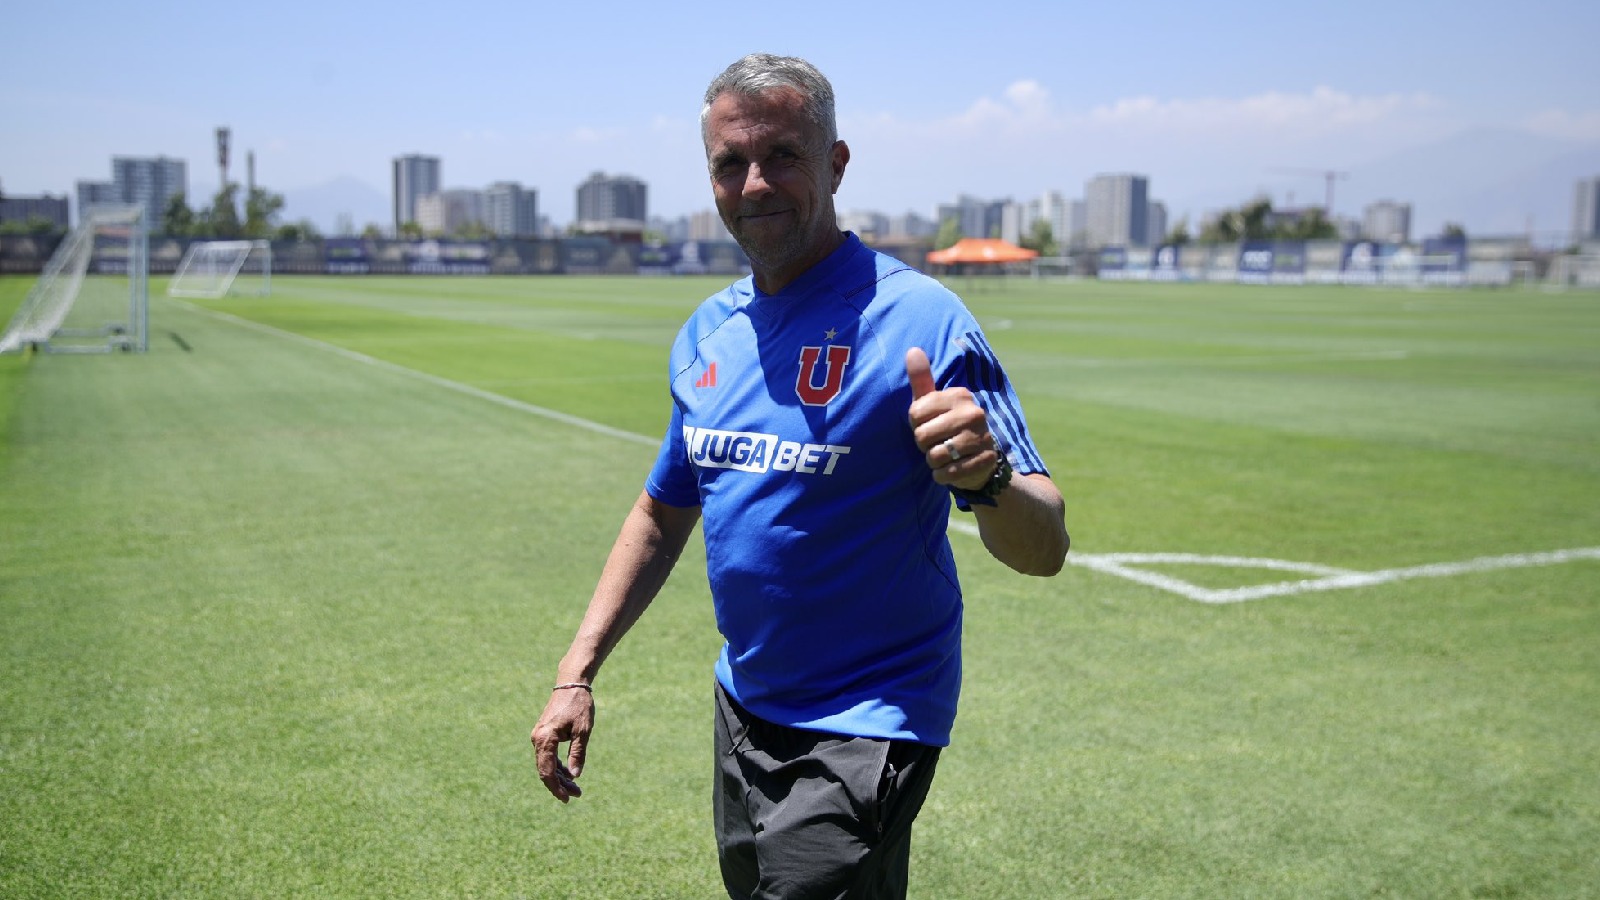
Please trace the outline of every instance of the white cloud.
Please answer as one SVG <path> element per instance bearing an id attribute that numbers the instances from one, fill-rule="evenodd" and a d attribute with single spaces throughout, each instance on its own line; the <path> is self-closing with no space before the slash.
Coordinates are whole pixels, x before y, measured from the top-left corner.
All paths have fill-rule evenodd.
<path id="1" fill-rule="evenodd" d="M 1023 80 L 1010 85 L 1004 92 L 1005 97 L 1020 114 L 1034 118 L 1049 116 L 1052 106 L 1049 92 L 1044 86 L 1033 80 Z"/>
<path id="2" fill-rule="evenodd" d="M 1558 109 L 1552 109 L 1539 112 L 1527 118 L 1522 124 L 1529 131 L 1547 137 L 1565 138 L 1586 141 L 1600 141 L 1600 111 L 1580 112 L 1576 113 Z"/>
<path id="3" fill-rule="evenodd" d="M 850 116 L 841 121 L 841 135 L 852 142 L 855 179 L 848 205 L 897 209 L 940 202 L 961 193 L 992 197 L 1025 197 L 1050 188 L 1074 193 L 1094 173 L 1133 170 L 1150 174 L 1156 196 L 1179 201 L 1209 192 L 1239 193 L 1271 187 L 1274 166 L 1348 166 L 1435 138 L 1458 126 L 1449 105 L 1427 93 L 1359 94 L 1325 85 L 1302 91 L 1274 90 L 1239 96 L 1128 96 L 1098 103 L 1061 101 L 1040 81 L 1023 78 L 952 113 L 912 119 L 890 113 Z"/>
<path id="4" fill-rule="evenodd" d="M 931 140 L 983 140 L 995 138 L 1054 137 L 1073 141 L 1087 135 L 1118 136 L 1134 139 L 1208 139 L 1229 145 L 1241 141 L 1283 141 L 1346 133 L 1369 133 L 1384 128 L 1408 125 L 1421 113 L 1440 110 L 1442 103 L 1426 93 L 1396 93 L 1362 96 L 1322 85 L 1306 92 L 1270 91 L 1243 97 L 1126 97 L 1077 110 L 1059 108 L 1047 87 L 1034 80 L 1020 80 L 1006 87 L 998 97 L 982 96 L 954 116 L 911 122 L 886 113 L 854 118 L 845 123 L 853 133 L 896 133 Z"/>
<path id="5" fill-rule="evenodd" d="M 1128 98 L 1093 107 L 1086 116 L 1086 124 L 1104 127 L 1123 127 L 1156 132 L 1236 132 L 1256 129 L 1289 130 L 1300 133 L 1323 133 L 1370 126 L 1439 106 L 1436 100 L 1424 93 L 1359 96 L 1321 85 L 1307 93 L 1271 91 L 1242 98 L 1174 98 L 1165 100 L 1147 96 Z"/>
<path id="6" fill-rule="evenodd" d="M 1009 85 L 1002 93 L 1001 100 L 982 96 L 963 112 L 947 120 L 943 125 L 971 133 L 1000 129 L 1008 132 L 1050 130 L 1061 123 L 1055 112 L 1049 91 L 1037 81 L 1023 80 Z M 929 123 L 937 130 L 941 123 Z"/>

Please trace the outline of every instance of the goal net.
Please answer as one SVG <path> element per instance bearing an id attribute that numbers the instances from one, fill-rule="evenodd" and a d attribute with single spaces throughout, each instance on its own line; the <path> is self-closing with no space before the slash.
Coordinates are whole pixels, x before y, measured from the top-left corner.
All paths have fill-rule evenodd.
<path id="1" fill-rule="evenodd" d="M 68 233 L 45 266 L 39 278 L 0 337 L 0 353 L 17 352 L 32 348 L 53 352 L 145 351 L 148 343 L 148 240 L 141 207 L 101 207 L 90 210 L 79 225 Z"/>
<path id="2" fill-rule="evenodd" d="M 1073 277 L 1075 274 L 1072 257 L 1035 257 L 1030 262 L 1032 277 L 1036 279 L 1063 279 Z"/>
<path id="3" fill-rule="evenodd" d="M 204 241 L 190 244 L 168 286 L 168 295 L 177 297 L 220 298 L 231 293 L 269 295 L 272 261 L 271 244 L 264 240 L 239 240 L 235 241 Z"/>

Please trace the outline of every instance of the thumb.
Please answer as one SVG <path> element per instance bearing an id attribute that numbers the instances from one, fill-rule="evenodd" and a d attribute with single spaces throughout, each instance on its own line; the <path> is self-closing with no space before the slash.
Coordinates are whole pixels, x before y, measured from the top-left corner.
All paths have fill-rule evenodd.
<path id="1" fill-rule="evenodd" d="M 905 358 L 906 370 L 909 377 L 914 401 L 936 390 L 936 385 L 932 374 L 929 360 L 925 352 L 921 348 L 913 347 L 906 354 Z"/>

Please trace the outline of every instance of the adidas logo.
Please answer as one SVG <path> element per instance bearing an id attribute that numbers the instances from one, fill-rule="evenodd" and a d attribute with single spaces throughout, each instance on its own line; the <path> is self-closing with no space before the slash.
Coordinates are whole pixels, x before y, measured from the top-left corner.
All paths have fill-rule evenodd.
<path id="1" fill-rule="evenodd" d="M 694 387 L 699 388 L 714 388 L 717 384 L 717 366 L 716 362 L 711 362 L 700 378 L 695 382 Z"/>

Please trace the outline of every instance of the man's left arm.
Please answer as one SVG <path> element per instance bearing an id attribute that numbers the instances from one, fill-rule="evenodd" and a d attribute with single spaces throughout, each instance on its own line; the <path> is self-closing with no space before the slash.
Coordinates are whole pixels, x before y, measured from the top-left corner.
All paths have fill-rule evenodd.
<path id="1" fill-rule="evenodd" d="M 1050 576 L 1060 572 L 1070 545 L 1070 538 L 1064 522 L 1064 498 L 1047 474 L 1017 475 L 995 499 L 995 506 L 977 505 L 972 506 L 983 543 L 994 557 L 1022 574 Z"/>
<path id="2" fill-rule="evenodd" d="M 1002 460 L 984 410 L 966 387 L 937 388 L 926 353 L 918 347 L 907 352 L 906 365 L 913 396 L 909 414 L 915 440 L 927 459 L 935 482 L 968 491 L 981 491 L 993 477 Z M 993 499 L 993 505 L 975 502 L 972 506 L 983 543 L 994 557 L 1020 573 L 1043 576 L 1054 575 L 1062 568 L 1071 542 L 1064 522 L 1064 499 L 1048 475 L 1035 473 L 1015 476 Z"/>

